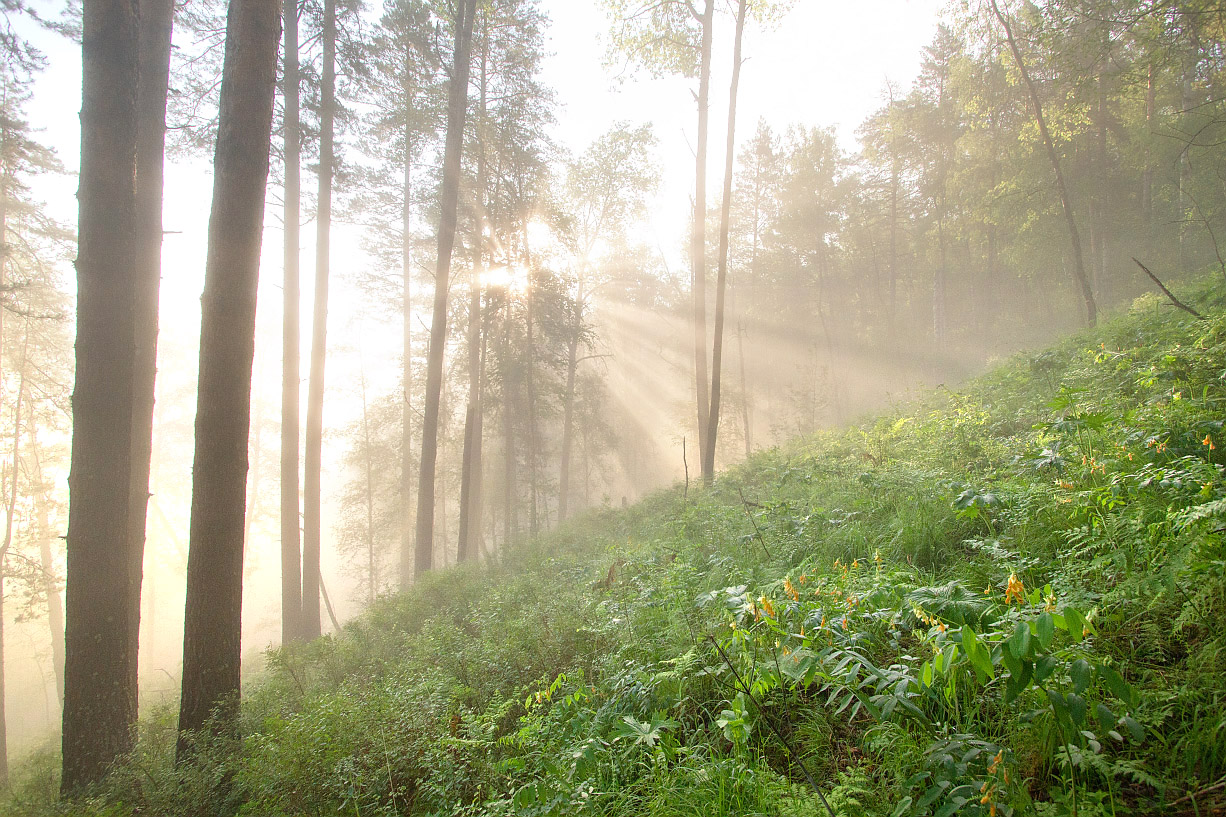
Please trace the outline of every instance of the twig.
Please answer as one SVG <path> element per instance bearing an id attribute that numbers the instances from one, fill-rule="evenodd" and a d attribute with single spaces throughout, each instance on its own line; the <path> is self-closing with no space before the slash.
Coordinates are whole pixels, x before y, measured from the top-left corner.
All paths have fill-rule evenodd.
<path id="1" fill-rule="evenodd" d="M 746 514 L 750 521 L 754 529 L 758 539 L 765 553 L 768 560 L 772 558 L 761 530 L 756 521 L 750 509 L 750 504 L 743 495 L 742 489 L 738 486 L 737 490 L 744 507 Z"/>
<path id="2" fill-rule="evenodd" d="M 1201 314 L 1191 307 L 1180 301 L 1163 283 L 1160 279 L 1143 264 L 1139 260 L 1134 257 L 1133 260 L 1150 278 L 1162 291 L 1172 303 L 1172 304 L 1185 311 L 1197 318 L 1202 318 Z"/>
<path id="3" fill-rule="evenodd" d="M 740 691 L 747 695 L 754 704 L 771 730 L 779 739 L 800 768 L 807 781 L 818 795 L 830 817 L 835 817 L 835 813 L 814 778 L 788 738 L 780 731 L 766 712 L 760 701 L 753 694 L 749 686 L 745 684 L 740 675 L 724 650 L 713 636 L 708 635 L 708 639 L 715 647 L 735 678 Z"/>
<path id="4" fill-rule="evenodd" d="M 341 628 L 333 609 L 330 599 L 323 582 L 322 577 L 320 577 L 320 588 L 325 607 L 335 631 L 339 633 Z"/>
<path id="5" fill-rule="evenodd" d="M 1179 799 L 1168 804 L 1163 808 L 1169 808 L 1177 805 L 1185 801 L 1194 801 L 1195 797 L 1213 792 L 1220 789 L 1226 788 L 1226 776 L 1215 784 L 1199 791 L 1189 793 Z"/>
<path id="6" fill-rule="evenodd" d="M 685 486 L 683 496 L 683 503 L 688 501 L 688 489 L 690 480 L 689 476 L 688 463 L 686 453 L 686 438 L 683 436 L 682 444 L 683 464 L 685 471 Z"/>

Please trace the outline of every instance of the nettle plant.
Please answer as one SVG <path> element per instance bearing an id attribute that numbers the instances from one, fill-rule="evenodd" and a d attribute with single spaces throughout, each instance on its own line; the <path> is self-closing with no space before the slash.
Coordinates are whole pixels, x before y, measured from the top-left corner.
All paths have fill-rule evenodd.
<path id="1" fill-rule="evenodd" d="M 1091 647 L 1094 628 L 1084 611 L 1060 602 L 1051 586 L 1027 590 L 1015 574 L 999 586 L 976 592 L 955 581 L 935 588 L 910 586 L 911 573 L 887 572 L 880 556 L 845 564 L 836 560 L 834 575 L 796 574 L 755 595 L 744 584 L 704 594 L 699 604 L 724 610 L 728 629 L 717 643 L 729 657 L 732 676 L 746 685 L 725 709 L 725 729 L 750 726 L 747 701 L 762 702 L 773 692 L 785 691 L 823 704 L 832 716 L 845 715 L 850 721 L 863 713 L 877 722 L 895 722 L 929 742 L 922 765 L 902 783 L 905 792 L 892 815 L 1011 815 L 1028 799 L 1013 751 L 988 731 L 1004 709 L 1014 709 L 1013 722 L 1023 729 L 1037 729 L 1052 752 L 1047 761 L 1066 776 L 1075 813 L 1079 778 L 1107 767 L 1100 757 L 1109 745 L 1143 740 L 1143 729 L 1131 714 L 1139 699 L 1117 670 L 1095 656 Z M 771 711 L 758 711 L 757 718 L 773 718 Z"/>

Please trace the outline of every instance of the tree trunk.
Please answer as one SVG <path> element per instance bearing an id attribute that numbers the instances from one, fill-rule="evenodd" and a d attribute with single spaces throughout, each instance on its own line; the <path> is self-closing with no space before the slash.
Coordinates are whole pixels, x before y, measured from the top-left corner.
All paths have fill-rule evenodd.
<path id="1" fill-rule="evenodd" d="M 1072 247 L 1074 281 L 1081 291 L 1085 306 L 1088 326 L 1093 327 L 1097 321 L 1097 308 L 1095 298 L 1085 270 L 1081 241 L 1069 195 L 1053 140 L 1047 127 L 1038 93 L 1017 45 L 1007 18 L 1001 11 L 996 0 L 990 0 L 992 9 L 1004 29 L 1007 43 L 1014 58 L 1028 92 L 1034 112 L 1036 123 L 1045 146 L 1054 175 Z"/>
<path id="2" fill-rule="evenodd" d="M 1153 221 L 1153 198 L 1152 194 L 1154 173 L 1151 155 L 1151 144 L 1154 137 L 1154 119 L 1156 111 L 1156 101 L 1154 77 L 1154 68 L 1152 60 L 1147 67 L 1147 81 L 1145 119 L 1147 128 L 1144 152 L 1144 167 L 1142 177 L 1142 193 L 1141 197 L 1142 219 L 1146 228 L 1147 248 L 1152 241 Z"/>
<path id="3" fill-rule="evenodd" d="M 567 352 L 567 370 L 564 397 L 562 443 L 561 441 L 561 464 L 559 478 L 558 519 L 559 525 L 567 518 L 569 507 L 571 456 L 573 441 L 573 421 L 578 357 L 577 353 L 582 334 L 584 292 L 581 279 L 580 288 L 573 306 L 573 322 L 571 335 L 568 339 Z"/>
<path id="4" fill-rule="evenodd" d="M 138 654 L 130 627 L 140 590 L 132 585 L 130 506 L 132 435 L 136 398 L 135 341 L 140 282 L 136 270 L 136 104 L 139 46 L 138 10 L 134 0 L 85 0 L 83 7 L 83 89 L 78 231 L 76 377 L 74 385 L 67 570 L 65 695 L 61 789 L 67 797 L 100 780 L 110 764 L 131 749 L 136 712 L 136 691 L 131 681 Z"/>
<path id="5" fill-rule="evenodd" d="M 139 595 L 142 579 L 150 482 L 163 227 L 162 213 L 167 94 L 174 8 L 173 0 L 148 0 L 140 6 L 140 46 L 137 109 L 136 222 L 138 292 L 134 358 L 134 401 L 130 495 L 130 557 L 131 585 Z M 140 599 L 130 606 L 129 635 L 132 644 L 139 644 Z M 138 664 L 134 660 L 128 667 L 132 689 L 138 689 Z"/>
<path id="6" fill-rule="evenodd" d="M 476 557 L 480 549 L 481 523 L 480 495 L 482 474 L 481 461 L 482 412 L 481 377 L 481 289 L 480 276 L 484 259 L 486 188 L 485 130 L 487 106 L 489 39 L 488 20 L 482 25 L 482 41 L 479 78 L 479 114 L 477 126 L 477 163 L 474 256 L 470 272 L 468 343 L 469 389 L 465 419 L 462 462 L 457 561 L 462 562 Z"/>
<path id="7" fill-rule="evenodd" d="M 512 315 L 512 301 L 508 290 L 505 296 L 504 334 L 501 357 L 502 383 L 503 393 L 502 398 L 504 450 L 504 526 L 503 547 L 504 553 L 511 542 L 513 534 L 518 533 L 515 484 L 516 470 L 514 439 L 514 403 L 513 380 L 510 357 Z"/>
<path id="8" fill-rule="evenodd" d="M 411 180 L 412 142 L 410 125 L 406 122 L 403 185 L 402 223 L 402 391 L 401 456 L 401 481 L 402 518 L 399 575 L 399 584 L 402 591 L 411 584 L 413 573 L 412 486 L 411 422 L 412 418 L 411 392 L 412 388 L 411 279 Z"/>
<path id="9" fill-rule="evenodd" d="M 214 732 L 237 732 L 240 658 L 244 510 L 257 285 L 268 169 L 280 20 L 277 0 L 231 0 L 228 15 L 202 313 L 198 392 L 185 617 L 182 690 L 177 758 L 182 761 L 191 751 L 190 733 L 203 728 L 215 709 Z"/>
<path id="10" fill-rule="evenodd" d="M 377 594 L 377 565 L 375 555 L 376 544 L 374 530 L 374 469 L 371 451 L 372 443 L 369 424 L 366 393 L 366 383 L 363 366 L 360 379 L 365 481 L 366 528 L 365 534 L 367 553 L 368 604 L 373 604 Z"/>
<path id="11" fill-rule="evenodd" d="M 302 560 L 300 546 L 300 495 L 299 472 L 300 394 L 301 373 L 300 368 L 300 255 L 301 141 L 298 36 L 298 0 L 283 0 L 284 47 L 283 51 L 284 145 L 285 176 L 284 195 L 284 230 L 283 345 L 281 430 L 280 517 L 282 596 L 282 644 L 291 643 L 302 638 Z"/>
<path id="12" fill-rule="evenodd" d="M 719 261 L 714 322 L 714 332 L 711 377 L 709 423 L 703 455 L 704 459 L 702 470 L 704 482 L 709 485 L 714 477 L 721 395 L 721 381 L 729 241 L 735 148 L 735 123 L 743 37 L 747 0 L 740 0 L 738 7 L 732 70 L 730 85 L 726 149 L 719 243 Z"/>
<path id="13" fill-rule="evenodd" d="M 332 187 L 334 172 L 335 69 L 336 17 L 335 0 L 324 0 L 323 35 L 323 65 L 321 77 L 321 116 L 319 182 L 317 207 L 316 266 L 310 369 L 308 387 L 304 471 L 304 519 L 302 617 L 303 637 L 308 640 L 321 636 L 320 590 L 322 530 L 321 490 L 324 383 L 327 348 L 327 321 L 330 266 L 330 242 Z"/>
<path id="14" fill-rule="evenodd" d="M 51 486 L 44 482 L 38 450 L 34 410 L 31 406 L 28 428 L 30 439 L 30 450 L 34 458 L 34 479 L 37 485 L 38 531 L 42 588 L 46 599 L 49 629 L 51 638 L 53 671 L 55 676 L 58 702 L 62 710 L 64 697 L 64 615 L 61 595 L 57 587 L 52 546 L 55 537 L 50 520 Z"/>
<path id="15" fill-rule="evenodd" d="M 5 654 L 4 625 L 5 579 L 7 566 L 7 557 L 11 547 L 18 494 L 18 478 L 20 473 L 21 435 L 21 421 L 25 392 L 26 348 L 28 350 L 29 330 L 27 321 L 17 394 L 15 400 L 14 421 L 9 479 L 9 494 L 6 507 L 5 530 L 3 542 L 0 546 L 0 789 L 7 788 L 9 780 L 7 737 L 7 713 L 5 703 L 5 685 L 4 658 Z"/>
<path id="16" fill-rule="evenodd" d="M 699 439 L 702 462 L 705 468 L 710 409 L 706 343 L 706 168 L 709 113 L 708 109 L 711 66 L 714 0 L 706 0 L 701 21 L 701 56 L 698 101 L 698 122 L 695 173 L 695 198 L 690 250 L 692 273 L 692 305 L 694 328 L 695 379 Z"/>
<path id="17" fill-rule="evenodd" d="M 740 384 L 742 395 L 742 411 L 745 453 L 747 459 L 752 455 L 752 423 L 751 404 L 746 373 L 744 345 L 744 326 L 738 322 L 737 331 Z"/>
<path id="18" fill-rule="evenodd" d="M 537 404 L 534 371 L 535 361 L 534 304 L 535 306 L 534 288 L 529 280 L 525 297 L 526 308 L 525 321 L 526 334 L 525 341 L 525 359 L 524 363 L 526 408 L 525 417 L 528 425 L 527 444 L 525 458 L 529 479 L 529 531 L 532 536 L 538 535 L 540 531 L 538 470 L 539 458 L 537 423 Z M 531 278 L 531 260 L 528 256 L 525 260 L 528 271 L 527 275 Z M 525 226 L 525 247 L 527 246 L 526 225 Z"/>
<path id="19" fill-rule="evenodd" d="M 441 395 L 446 333 L 447 302 L 451 263 L 456 231 L 464 126 L 467 105 L 471 39 L 476 0 L 463 0 L 457 6 L 457 14 L 454 55 L 448 97 L 448 117 L 444 154 L 434 300 L 427 364 L 426 402 L 423 423 L 415 537 L 415 578 L 432 569 L 439 411 Z"/>

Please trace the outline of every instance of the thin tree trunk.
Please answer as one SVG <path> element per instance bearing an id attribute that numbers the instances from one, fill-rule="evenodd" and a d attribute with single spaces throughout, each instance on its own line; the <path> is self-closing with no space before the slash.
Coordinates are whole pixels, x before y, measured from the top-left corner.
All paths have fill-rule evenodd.
<path id="1" fill-rule="evenodd" d="M 1094 295 L 1085 269 L 1081 241 L 1069 195 L 1053 140 L 1047 127 L 1038 93 L 1014 38 L 1009 21 L 997 5 L 997 0 L 990 0 L 993 11 L 1004 29 L 1007 42 L 1028 92 L 1034 112 L 1036 123 L 1044 143 L 1054 175 L 1072 247 L 1074 283 L 1079 287 L 1085 304 L 1088 326 L 1093 327 L 1097 321 L 1097 307 Z"/>
<path id="2" fill-rule="evenodd" d="M 135 0 L 85 0 L 83 4 L 83 71 L 81 157 L 78 198 L 77 329 L 68 538 L 65 689 L 61 789 L 69 797 L 100 779 L 110 765 L 131 748 L 136 714 L 136 691 L 131 682 L 138 654 L 129 623 L 139 602 L 139 588 L 132 586 L 131 525 L 132 432 L 136 398 L 135 342 L 140 281 L 136 273 L 136 171 L 139 16 Z"/>
<path id="3" fill-rule="evenodd" d="M 52 651 L 52 661 L 56 684 L 58 702 L 62 710 L 64 695 L 64 615 L 62 599 L 56 583 L 55 567 L 52 546 L 55 536 L 50 523 L 51 486 L 44 482 L 38 451 L 37 434 L 33 407 L 31 407 L 28 428 L 30 439 L 30 449 L 34 459 L 34 478 L 37 485 L 38 529 L 42 586 L 46 600 Z"/>
<path id="4" fill-rule="evenodd" d="M 504 333 L 501 365 L 503 381 L 504 490 L 504 526 L 503 547 L 504 551 L 511 542 L 513 534 L 518 532 L 518 524 L 516 516 L 515 474 L 516 468 L 514 440 L 514 396 L 510 357 L 512 314 L 512 301 L 509 290 L 505 293 Z"/>
<path id="5" fill-rule="evenodd" d="M 232 0 L 229 7 L 202 312 L 199 376 L 185 616 L 183 675 L 177 758 L 182 761 L 192 750 L 190 733 L 204 728 L 214 710 L 219 718 L 210 725 L 216 733 L 237 732 L 241 629 L 243 534 L 256 299 L 280 29 L 279 4 L 276 0 Z"/>
<path id="6" fill-rule="evenodd" d="M 462 458 L 457 561 L 461 562 L 477 557 L 481 532 L 480 485 L 482 476 L 481 461 L 481 322 L 481 288 L 480 277 L 483 265 L 486 218 L 486 183 L 485 128 L 487 113 L 489 38 L 487 19 L 482 25 L 482 40 L 478 86 L 479 96 L 477 131 L 477 163 L 474 256 L 470 272 L 468 343 L 469 389 L 466 409 Z"/>
<path id="7" fill-rule="evenodd" d="M 327 351 L 327 321 L 330 266 L 330 243 L 332 188 L 334 169 L 335 68 L 336 22 L 335 0 L 324 0 L 323 35 L 323 65 L 321 79 L 321 117 L 319 187 L 317 204 L 316 267 L 310 370 L 308 388 L 304 470 L 303 609 L 302 617 L 303 637 L 309 640 L 321 636 L 320 582 L 322 534 L 321 483 L 325 363 Z"/>
<path id="8" fill-rule="evenodd" d="M 401 457 L 401 482 L 400 487 L 402 504 L 399 582 L 401 589 L 406 589 L 411 583 L 413 575 L 412 478 L 411 422 L 412 418 L 412 357 L 411 261 L 411 185 L 412 141 L 411 126 L 406 122 L 403 185 L 402 223 L 402 392 Z"/>
<path id="9" fill-rule="evenodd" d="M 366 382 L 363 365 L 360 376 L 365 482 L 366 532 L 368 587 L 368 604 L 373 604 L 376 598 L 378 577 L 375 554 L 374 513 L 374 472 L 371 450 L 372 444 L 369 423 L 366 393 Z"/>
<path id="10" fill-rule="evenodd" d="M 577 354 L 582 332 L 584 294 L 581 279 L 580 288 L 573 306 L 573 324 L 567 347 L 567 370 L 564 396 L 563 427 L 561 449 L 561 463 L 559 479 L 558 521 L 560 525 L 567 518 L 569 510 L 570 478 L 573 437 L 573 420 L 578 359 Z"/>
<path id="11" fill-rule="evenodd" d="M 0 546 L 0 789 L 7 788 L 9 780 L 7 737 L 7 713 L 5 703 L 5 685 L 4 658 L 5 654 L 4 625 L 5 580 L 8 554 L 11 548 L 18 495 L 18 480 L 20 472 L 21 434 L 21 421 L 25 392 L 26 349 L 28 351 L 29 331 L 27 318 L 17 395 L 15 401 L 9 481 L 9 494 L 6 509 L 5 530 L 3 542 Z"/>
<path id="12" fill-rule="evenodd" d="M 742 413 L 744 428 L 744 435 L 745 453 L 747 458 L 752 455 L 752 424 L 750 398 L 748 387 L 746 372 L 744 346 L 744 326 L 738 322 L 737 331 L 740 384 L 742 395 Z"/>
<path id="13" fill-rule="evenodd" d="M 714 0 L 706 0 L 701 21 L 701 54 L 698 101 L 698 124 L 695 166 L 695 198 L 690 250 L 692 273 L 692 306 L 694 327 L 695 381 L 700 452 L 706 452 L 710 408 L 706 343 L 706 171 L 709 112 L 709 94 L 713 29 Z"/>
<path id="14" fill-rule="evenodd" d="M 1154 119 L 1156 111 L 1156 102 L 1153 61 L 1147 67 L 1147 83 L 1145 116 L 1147 131 L 1144 152 L 1144 168 L 1142 176 L 1142 193 L 1141 198 L 1143 222 L 1146 228 L 1147 244 L 1152 240 L 1153 218 L 1153 198 L 1152 194 L 1154 173 L 1151 156 L 1151 145 L 1154 135 Z"/>
<path id="15" fill-rule="evenodd" d="M 454 56 L 448 95 L 448 118 L 444 154 L 434 300 L 427 365 L 426 400 L 422 433 L 415 539 L 415 578 L 432 569 L 439 413 L 442 385 L 449 279 L 456 230 L 464 127 L 467 105 L 471 39 L 476 0 L 463 0 L 457 6 L 457 14 Z"/>
<path id="16" fill-rule="evenodd" d="M 742 42 L 748 0 L 740 0 L 738 7 L 730 89 L 725 162 L 719 244 L 719 261 L 716 296 L 710 398 L 709 423 L 703 455 L 704 459 L 702 471 L 705 483 L 710 485 L 714 477 L 721 395 L 721 383 L 727 276 L 735 146 L 735 125 L 742 50 Z"/>
<path id="17" fill-rule="evenodd" d="M 283 0 L 284 45 L 283 50 L 284 154 L 285 166 L 284 213 L 283 359 L 282 378 L 280 508 L 282 599 L 282 643 L 290 643 L 302 638 L 302 564 L 300 533 L 299 437 L 300 429 L 300 300 L 300 255 L 301 141 L 298 36 L 298 0 Z"/>
<path id="18" fill-rule="evenodd" d="M 538 445 L 536 395 L 534 371 L 535 361 L 535 335 L 534 331 L 535 315 L 535 304 L 534 289 L 530 279 L 525 296 L 526 309 L 525 320 L 526 333 L 524 370 L 525 374 L 526 420 L 528 424 L 527 447 L 525 458 L 529 479 L 529 531 L 533 537 L 540 533 L 538 477 L 539 451 Z M 525 261 L 529 278 L 531 277 L 532 262 L 527 253 L 527 238 L 525 225 Z"/>

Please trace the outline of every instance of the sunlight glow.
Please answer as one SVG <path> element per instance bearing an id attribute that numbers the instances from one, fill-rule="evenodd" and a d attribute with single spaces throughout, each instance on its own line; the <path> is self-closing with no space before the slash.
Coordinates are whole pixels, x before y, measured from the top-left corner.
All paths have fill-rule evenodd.
<path id="1" fill-rule="evenodd" d="M 530 283 L 528 272 L 524 267 L 496 266 L 489 268 L 479 276 L 479 282 L 483 288 L 494 289 L 505 289 L 513 295 L 519 295 L 524 293 L 529 289 Z"/>

